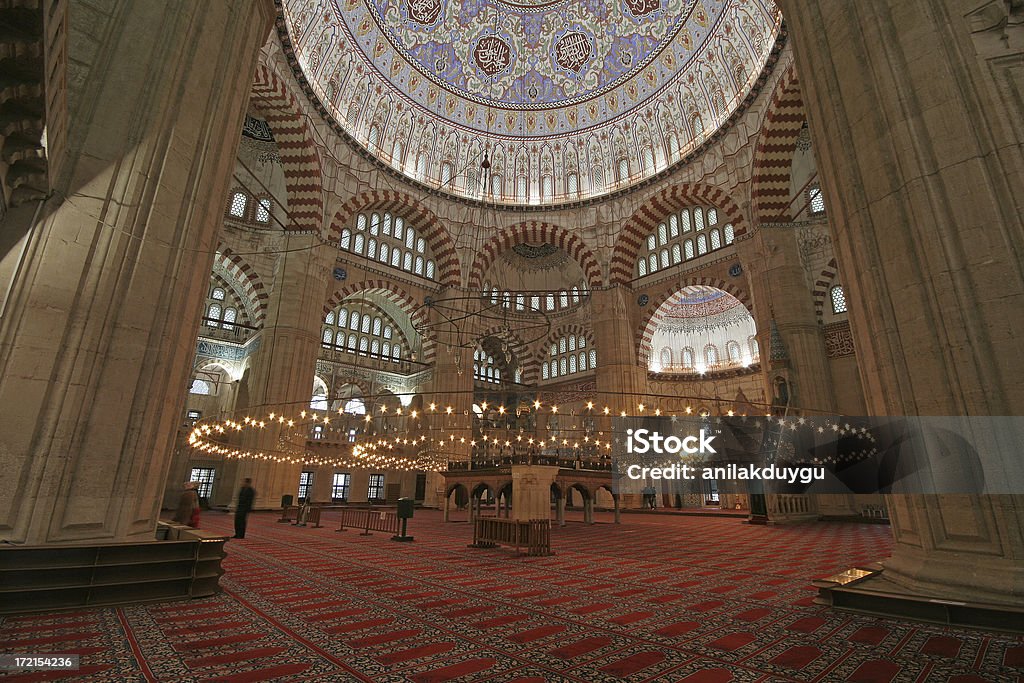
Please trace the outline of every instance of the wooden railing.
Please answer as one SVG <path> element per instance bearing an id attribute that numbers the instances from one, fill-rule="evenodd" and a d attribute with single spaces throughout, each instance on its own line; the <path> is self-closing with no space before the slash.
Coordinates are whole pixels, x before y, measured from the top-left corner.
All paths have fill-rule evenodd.
<path id="1" fill-rule="evenodd" d="M 551 525 L 549 519 L 537 520 L 515 520 L 477 517 L 474 521 L 474 538 L 471 547 L 482 548 L 491 548 L 498 545 L 515 546 L 517 553 L 525 546 L 529 556 L 551 556 Z"/>
<path id="2" fill-rule="evenodd" d="M 770 512 L 783 515 L 794 514 L 809 514 L 813 512 L 811 505 L 811 500 L 807 495 L 801 494 L 780 494 L 769 497 L 770 505 Z"/>
<path id="3" fill-rule="evenodd" d="M 400 520 L 395 512 L 370 509 L 342 509 L 340 521 L 337 531 L 345 531 L 347 527 L 364 529 L 361 535 L 370 535 L 371 531 L 387 532 L 397 536 L 400 532 Z"/>
<path id="4" fill-rule="evenodd" d="M 314 528 L 321 528 L 320 520 L 321 516 L 321 507 L 318 503 L 309 505 L 295 506 L 284 506 L 282 509 L 282 517 L 276 521 L 280 523 L 286 523 L 290 522 L 296 526 L 305 526 L 310 525 Z"/>

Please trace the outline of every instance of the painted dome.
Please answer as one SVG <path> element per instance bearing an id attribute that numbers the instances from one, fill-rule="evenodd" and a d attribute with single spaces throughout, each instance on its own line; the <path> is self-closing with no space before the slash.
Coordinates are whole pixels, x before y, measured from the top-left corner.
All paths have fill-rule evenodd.
<path id="1" fill-rule="evenodd" d="M 688 156 L 721 127 L 750 94 L 770 57 L 782 19 L 771 0 L 283 0 L 285 42 L 312 91 L 334 122 L 383 162 L 422 183 L 455 195 L 507 204 L 553 204 L 599 196 L 640 182 Z"/>

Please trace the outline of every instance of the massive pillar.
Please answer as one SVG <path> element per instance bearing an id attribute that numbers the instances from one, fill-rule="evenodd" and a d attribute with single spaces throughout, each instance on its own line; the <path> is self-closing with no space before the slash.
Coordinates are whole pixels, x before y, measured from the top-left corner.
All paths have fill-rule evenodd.
<path id="1" fill-rule="evenodd" d="M 754 240 L 742 241 L 739 246 L 748 270 L 748 277 L 754 288 L 754 298 L 758 311 L 758 327 L 762 366 L 766 376 L 766 391 L 771 395 L 775 376 L 782 376 L 789 386 L 790 399 L 794 408 L 806 408 L 829 411 L 834 409 L 834 396 L 822 332 L 811 299 L 807 294 L 807 284 L 799 253 L 796 229 L 789 224 L 761 226 Z M 774 367 L 772 360 L 773 354 L 769 337 L 771 320 L 775 325 L 787 351 L 782 367 Z"/>
<path id="2" fill-rule="evenodd" d="M 471 409 L 473 402 L 473 349 L 471 345 L 474 330 L 467 329 L 468 316 L 457 323 L 448 322 L 449 319 L 459 319 L 473 304 L 461 298 L 459 290 L 445 289 L 435 297 L 444 310 L 429 310 L 431 330 L 438 348 L 432 374 L 423 399 L 425 422 L 429 427 L 427 435 L 433 442 L 432 447 L 449 462 L 470 462 L 473 439 Z M 443 486 L 441 480 L 435 478 L 436 486 Z"/>
<path id="3" fill-rule="evenodd" d="M 792 34 L 800 80 L 835 235 L 835 247 L 848 291 L 851 320 L 869 412 L 878 415 L 1019 415 L 1024 404 L 1024 372 L 1019 360 L 1019 330 L 1024 329 L 1024 228 L 1020 207 L 1020 188 L 1024 186 L 1024 112 L 1021 107 L 1022 10 L 1016 3 L 978 2 L 968 6 L 955 0 L 893 0 L 869 3 L 780 0 Z M 913 591 L 993 603 L 1024 602 L 1024 497 L 894 496 L 889 503 L 896 545 L 884 575 Z M 1001 454 L 991 451 L 980 456 L 994 461 Z"/>
<path id="4" fill-rule="evenodd" d="M 300 411 L 309 411 L 320 340 L 324 303 L 327 297 L 328 269 L 335 253 L 314 235 L 286 233 L 280 244 L 281 253 L 276 265 L 268 311 L 248 385 L 252 412 L 261 419 L 269 419 L 270 412 L 298 419 Z M 282 495 L 297 495 L 301 462 L 266 460 L 245 460 L 238 469 L 237 478 L 251 477 L 257 493 L 256 508 L 279 507 Z M 247 444 L 248 449 L 277 454 L 279 458 L 301 459 L 308 434 L 271 421 L 265 430 L 251 434 Z M 329 476 L 325 468 L 320 468 L 314 476 L 314 492 L 316 488 L 316 475 Z"/>
<path id="5" fill-rule="evenodd" d="M 596 377 L 599 405 L 608 404 L 615 415 L 624 410 L 631 416 L 636 413 L 637 404 L 643 402 L 648 391 L 647 370 L 637 364 L 637 353 L 633 331 L 628 313 L 627 301 L 633 294 L 623 285 L 611 288 L 594 290 L 591 294 L 591 302 L 593 317 L 594 341 L 598 351 L 598 362 Z"/>
<path id="6" fill-rule="evenodd" d="M 68 14 L 68 102 L 70 127 L 60 174 L 51 179 L 51 193 L 34 214 L 11 212 L 2 231 L 22 235 L 20 242 L 2 254 L 1 272 L 13 274 L 0 290 L 7 291 L 0 326 L 0 462 L 7 484 L 0 488 L 0 538 L 20 543 L 39 544 L 84 540 L 126 541 L 152 539 L 195 350 L 196 333 L 258 50 L 270 29 L 274 8 L 271 2 L 145 3 L 122 0 L 93 5 L 72 2 Z"/>

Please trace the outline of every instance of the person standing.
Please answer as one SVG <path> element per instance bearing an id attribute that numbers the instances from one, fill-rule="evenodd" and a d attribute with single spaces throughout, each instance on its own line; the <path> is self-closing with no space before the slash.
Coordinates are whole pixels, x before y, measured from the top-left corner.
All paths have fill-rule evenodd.
<path id="1" fill-rule="evenodd" d="M 181 524 L 185 524 L 193 528 L 198 528 L 200 504 L 197 492 L 198 484 L 190 481 L 185 483 L 173 521 Z"/>
<path id="2" fill-rule="evenodd" d="M 246 477 L 239 492 L 235 514 L 235 534 L 233 538 L 240 539 L 244 539 L 247 525 L 247 517 L 253 507 L 256 493 L 252 485 L 252 480 Z"/>

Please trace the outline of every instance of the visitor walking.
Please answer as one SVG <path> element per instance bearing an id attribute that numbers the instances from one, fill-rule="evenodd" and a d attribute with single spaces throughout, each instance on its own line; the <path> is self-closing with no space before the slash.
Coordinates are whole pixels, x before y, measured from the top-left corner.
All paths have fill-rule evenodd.
<path id="1" fill-rule="evenodd" d="M 253 487 L 251 478 L 245 478 L 238 494 L 237 503 L 235 513 L 235 534 L 233 538 L 244 540 L 247 526 L 247 517 L 253 507 L 256 493 Z"/>

